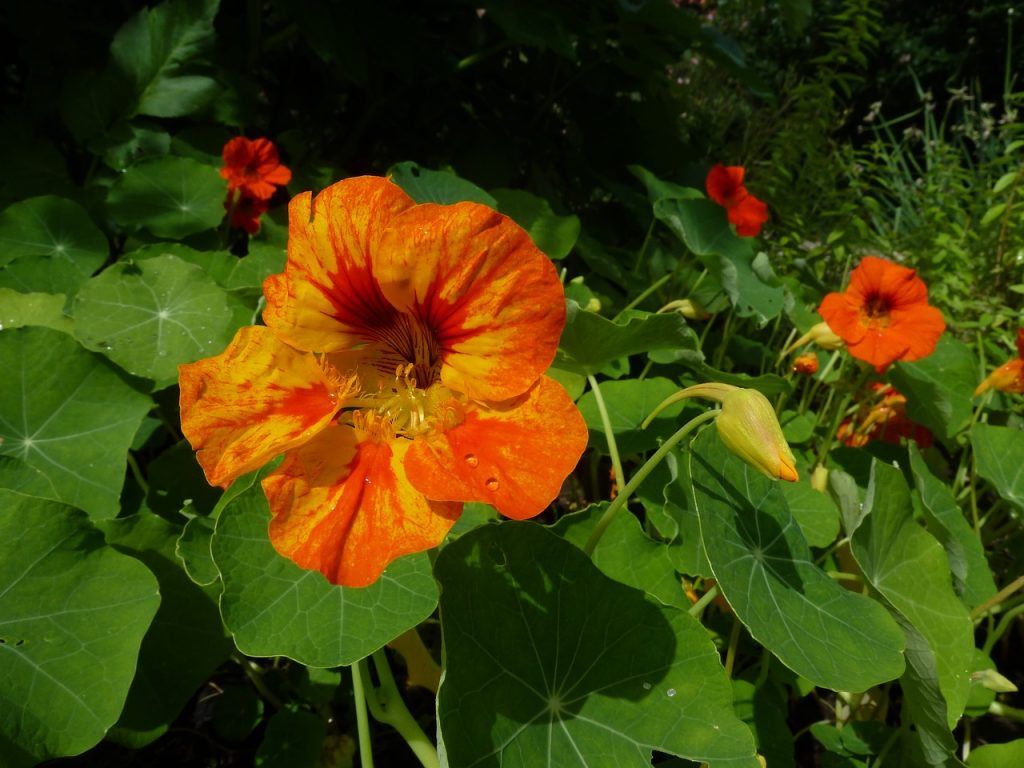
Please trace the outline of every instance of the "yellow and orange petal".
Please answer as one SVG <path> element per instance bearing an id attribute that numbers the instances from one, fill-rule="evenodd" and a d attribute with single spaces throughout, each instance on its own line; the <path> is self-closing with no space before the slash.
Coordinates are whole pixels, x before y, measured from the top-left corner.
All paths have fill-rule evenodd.
<path id="1" fill-rule="evenodd" d="M 525 519 L 540 514 L 557 496 L 564 480 L 574 468 L 587 444 L 588 432 L 584 421 L 561 385 L 545 376 L 525 394 L 515 399 L 486 408 L 475 405 L 467 406 L 463 420 L 452 428 L 416 439 L 407 456 L 405 467 L 412 484 L 429 498 L 491 503 L 502 515 L 515 519 Z"/>
<path id="2" fill-rule="evenodd" d="M 289 452 L 281 466 L 262 481 L 273 517 L 270 524 L 270 539 L 277 551 L 303 567 L 320 571 L 332 583 L 349 587 L 365 587 L 375 582 L 394 559 L 439 545 L 461 512 L 462 503 L 429 500 L 409 483 L 404 466 L 411 443 L 407 439 L 378 440 L 376 436 L 348 426 L 334 424 L 301 447 Z"/>
<path id="3" fill-rule="evenodd" d="M 287 184 L 291 179 L 291 171 L 280 162 L 276 146 L 266 138 L 251 140 L 245 137 L 235 137 L 226 143 L 223 149 L 223 159 L 225 164 L 220 170 L 220 175 L 228 181 L 229 191 L 241 190 L 241 194 L 269 201 L 278 187 Z"/>
<path id="4" fill-rule="evenodd" d="M 474 399 L 502 400 L 522 394 L 543 374 L 554 358 L 565 317 L 564 294 L 557 272 L 549 258 L 535 246 L 527 233 L 512 220 L 484 206 L 468 202 L 445 206 L 430 204 L 418 205 L 396 216 L 383 235 L 373 272 L 390 304 L 407 316 L 415 317 L 438 344 L 441 383 Z"/>
<path id="5" fill-rule="evenodd" d="M 226 350 L 218 356 L 179 366 L 181 420 L 183 433 L 197 452 L 197 458 L 211 484 L 225 486 L 240 475 L 258 468 L 287 449 L 302 443 L 327 426 L 344 401 L 342 383 L 331 371 L 326 371 L 314 355 L 298 351 L 282 343 L 267 328 L 250 326 L 240 329 Z"/>
<path id="6" fill-rule="evenodd" d="M 845 292 L 832 292 L 825 297 L 818 310 L 831 329 L 843 339 L 852 355 L 871 364 L 880 372 L 897 360 L 912 361 L 926 357 L 932 353 L 946 326 L 940 311 L 928 304 L 927 287 L 913 270 L 874 256 L 867 256 L 851 273 L 850 283 Z"/>
<path id="7" fill-rule="evenodd" d="M 1005 392 L 1019 394 L 1024 393 L 1024 356 L 1008 362 L 996 369 L 976 388 L 973 396 L 977 397 L 990 389 L 996 389 Z"/>
<path id="8" fill-rule="evenodd" d="M 307 192 L 294 197 L 289 205 L 288 257 L 284 273 L 270 276 L 263 284 L 267 303 L 263 319 L 283 340 L 300 349 L 327 352 L 342 351 L 363 345 L 395 324 L 398 313 L 384 297 L 373 273 L 372 259 L 386 228 L 398 213 L 415 204 L 397 185 L 379 177 L 357 177 L 343 180 L 325 189 L 314 198 Z"/>
<path id="9" fill-rule="evenodd" d="M 808 353 L 797 356 L 793 361 L 792 368 L 794 372 L 802 375 L 809 376 L 816 374 L 819 369 L 819 361 L 817 355 L 813 353 Z"/>

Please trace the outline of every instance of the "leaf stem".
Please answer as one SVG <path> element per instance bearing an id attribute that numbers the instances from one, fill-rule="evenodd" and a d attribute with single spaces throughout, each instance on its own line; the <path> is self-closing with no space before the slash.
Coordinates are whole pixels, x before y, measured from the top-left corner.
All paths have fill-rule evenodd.
<path id="1" fill-rule="evenodd" d="M 972 621 L 984 616 L 990 609 L 1000 604 L 1018 590 L 1024 587 L 1024 575 L 1017 578 L 993 596 L 973 609 L 970 614 Z"/>
<path id="2" fill-rule="evenodd" d="M 699 616 L 703 611 L 714 599 L 718 594 L 718 587 L 715 585 L 710 588 L 688 609 L 688 613 L 692 616 Z"/>
<path id="3" fill-rule="evenodd" d="M 374 718 L 380 722 L 390 725 L 401 735 L 424 768 L 440 768 L 436 747 L 423 731 L 404 703 L 395 681 L 385 654 L 382 649 L 373 653 L 372 658 L 379 682 L 379 687 L 373 688 L 365 662 L 360 662 L 359 669 L 363 685 L 368 694 L 365 699 Z"/>
<path id="4" fill-rule="evenodd" d="M 367 699 L 363 684 L 364 674 L 368 680 L 368 670 L 365 665 L 367 660 L 363 659 L 349 667 L 352 674 L 352 679 L 357 725 L 360 762 L 361 768 L 374 768 L 372 749 L 372 743 L 367 712 Z"/>
<path id="5" fill-rule="evenodd" d="M 149 485 L 142 474 L 141 469 L 137 461 L 130 451 L 127 454 L 127 462 L 134 478 L 139 485 L 145 495 L 149 495 Z"/>
<path id="6" fill-rule="evenodd" d="M 587 378 L 593 392 L 605 435 L 609 453 L 617 481 L 620 487 L 626 483 L 626 479 L 623 469 L 608 411 L 598 383 L 595 376 L 591 374 Z"/>
<path id="7" fill-rule="evenodd" d="M 668 273 L 657 280 L 624 307 L 620 312 L 616 314 L 612 320 L 614 322 L 621 318 L 624 313 L 636 307 L 665 284 L 673 277 L 673 273 Z"/>
<path id="8" fill-rule="evenodd" d="M 583 549 L 588 556 L 592 554 L 601 538 L 619 509 L 623 507 L 642 482 L 676 445 L 700 425 L 714 418 L 720 413 L 720 409 L 710 409 L 692 419 L 665 441 L 647 461 L 620 490 L 618 495 L 610 504 L 596 525 Z"/>

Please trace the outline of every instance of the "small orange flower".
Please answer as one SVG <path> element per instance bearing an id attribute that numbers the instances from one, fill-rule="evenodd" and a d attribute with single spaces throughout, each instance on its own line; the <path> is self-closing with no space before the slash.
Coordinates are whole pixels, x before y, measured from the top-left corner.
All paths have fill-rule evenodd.
<path id="1" fill-rule="evenodd" d="M 269 200 L 274 194 L 277 187 L 288 184 L 291 179 L 291 171 L 280 162 L 276 146 L 269 139 L 261 138 L 252 140 L 240 136 L 229 140 L 223 149 L 224 166 L 220 170 L 221 176 L 228 181 L 229 192 L 240 191 L 242 196 L 262 200 Z"/>
<path id="2" fill-rule="evenodd" d="M 808 353 L 797 356 L 794 360 L 792 367 L 793 371 L 799 374 L 807 376 L 811 376 L 817 373 L 819 369 L 819 361 L 817 355 L 813 353 Z"/>
<path id="3" fill-rule="evenodd" d="M 851 355 L 872 364 L 879 373 L 897 360 L 912 361 L 926 357 L 932 353 L 946 327 L 941 312 L 928 304 L 927 287 L 913 270 L 874 256 L 868 256 L 851 272 L 849 285 L 845 292 L 832 292 L 825 297 L 818 309 L 830 328 L 844 340 Z"/>
<path id="4" fill-rule="evenodd" d="M 910 420 L 906 414 L 906 397 L 898 392 L 890 385 L 877 382 L 872 385 L 872 395 L 858 410 L 854 417 L 843 421 L 837 433 L 837 439 L 845 445 L 852 447 L 861 447 L 874 440 L 898 445 L 904 437 L 913 440 L 924 450 L 933 444 L 933 436 L 928 429 Z"/>
<path id="5" fill-rule="evenodd" d="M 706 190 L 709 198 L 725 208 L 729 222 L 735 225 L 737 234 L 741 236 L 756 236 L 764 223 L 768 220 L 768 209 L 766 204 L 749 193 L 743 183 L 745 169 L 741 166 L 725 166 L 717 163 L 709 172 L 706 178 Z"/>
<path id="6" fill-rule="evenodd" d="M 1018 357 L 1009 361 L 992 372 L 977 388 L 974 393 L 975 398 L 991 388 L 1010 393 L 1020 394 L 1024 393 L 1024 327 L 1018 330 L 1016 343 L 1018 352 Z"/>
<path id="7" fill-rule="evenodd" d="M 182 426 L 210 483 L 224 486 L 283 452 L 285 461 L 262 481 L 272 514 L 269 537 L 277 550 L 303 567 L 320 570 L 332 583 L 348 586 L 371 585 L 393 559 L 439 545 L 467 501 L 489 502 L 508 518 L 523 519 L 538 515 L 554 499 L 588 443 L 587 426 L 562 386 L 544 375 L 553 358 L 565 320 L 564 294 L 554 266 L 514 221 L 476 203 L 418 205 L 386 178 L 362 177 L 343 180 L 318 194 L 303 193 L 290 201 L 288 255 L 285 271 L 264 281 L 266 327 L 243 327 L 223 354 L 180 367 Z"/>

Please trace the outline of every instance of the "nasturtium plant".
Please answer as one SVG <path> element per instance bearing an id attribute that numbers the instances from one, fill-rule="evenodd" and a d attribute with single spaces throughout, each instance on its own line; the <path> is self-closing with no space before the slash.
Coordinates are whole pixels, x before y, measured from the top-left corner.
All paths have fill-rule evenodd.
<path id="1" fill-rule="evenodd" d="M 217 768 L 435 768 L 625 766 L 660 768 L 905 768 L 1024 765 L 1024 314 L 1022 308 L 1024 92 L 1011 74 L 1021 54 L 1014 3 L 936 4 L 924 25 L 910 4 L 850 0 L 711 3 L 656 0 L 585 3 L 328 3 L 185 0 L 88 4 L 61 1 L 7 4 L 0 181 L 0 768 L 183 764 Z"/>

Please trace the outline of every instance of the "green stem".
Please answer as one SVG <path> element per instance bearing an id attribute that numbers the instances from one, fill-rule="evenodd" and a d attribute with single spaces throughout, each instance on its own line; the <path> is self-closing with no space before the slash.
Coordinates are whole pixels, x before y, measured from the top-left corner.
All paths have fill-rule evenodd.
<path id="1" fill-rule="evenodd" d="M 1015 720 L 1019 722 L 1024 722 L 1024 709 L 1017 708 L 994 701 L 989 706 L 988 712 L 995 715 Z"/>
<path id="2" fill-rule="evenodd" d="M 643 481 L 676 445 L 700 425 L 716 417 L 721 412 L 717 409 L 712 409 L 694 417 L 664 442 L 645 464 L 640 467 L 627 484 L 621 488 L 618 495 L 610 504 L 596 525 L 583 549 L 587 555 L 591 555 L 615 515 L 621 507 L 625 506 L 628 500 Z"/>
<path id="3" fill-rule="evenodd" d="M 364 674 L 368 680 L 368 672 L 365 659 L 364 659 L 349 667 L 352 674 L 354 699 L 356 714 L 360 762 L 361 768 L 374 768 L 372 749 L 372 743 L 366 706 L 367 702 L 366 692 L 363 684 Z"/>
<path id="4" fill-rule="evenodd" d="M 716 584 L 706 591 L 688 610 L 690 616 L 699 616 L 703 611 L 714 599 L 718 594 L 718 588 Z"/>
<path id="5" fill-rule="evenodd" d="M 741 623 L 738 618 L 734 616 L 724 665 L 724 669 L 727 677 L 732 678 L 737 649 L 740 635 Z"/>
<path id="6" fill-rule="evenodd" d="M 1002 589 L 995 595 L 973 609 L 970 614 L 970 619 L 975 620 L 983 616 L 992 608 L 1000 604 L 1018 590 L 1024 587 L 1024 575 L 1022 575 Z"/>
<path id="7" fill-rule="evenodd" d="M 637 306 L 672 279 L 674 273 L 670 273 L 663 276 L 657 280 L 623 308 L 612 320 L 614 322 L 621 318 L 624 313 Z"/>
<path id="8" fill-rule="evenodd" d="M 127 462 L 134 478 L 146 496 L 149 492 L 149 486 L 142 473 L 137 461 L 131 452 L 128 452 L 127 457 Z"/>
<path id="9" fill-rule="evenodd" d="M 991 652 L 995 645 L 1006 632 L 1014 621 L 1024 612 L 1024 604 L 1021 604 L 1003 614 L 995 629 L 990 632 L 987 637 L 982 649 L 986 655 L 991 655 Z"/>
<path id="10" fill-rule="evenodd" d="M 375 690 L 369 678 L 369 671 L 364 662 L 360 662 L 360 673 L 364 687 L 371 694 L 366 697 L 370 712 L 376 720 L 391 726 L 401 735 L 424 768 L 440 768 L 436 747 L 423 731 L 404 703 L 383 650 L 377 650 L 372 657 L 380 684 Z"/>
<path id="11" fill-rule="evenodd" d="M 653 217 L 645 235 L 641 248 L 638 253 L 632 269 L 633 275 L 638 273 L 642 262 L 645 255 L 651 239 L 657 219 Z"/>
<path id="12" fill-rule="evenodd" d="M 609 452 L 618 483 L 620 487 L 626 483 L 626 479 L 622 465 L 609 415 L 596 378 L 589 374 L 587 378 L 594 395 L 604 431 Z"/>
<path id="13" fill-rule="evenodd" d="M 266 684 L 263 678 L 263 670 L 254 662 L 238 653 L 233 653 L 230 658 L 241 667 L 246 676 L 263 699 L 269 703 L 276 709 L 280 710 L 284 705 L 280 699 Z"/>

